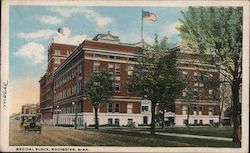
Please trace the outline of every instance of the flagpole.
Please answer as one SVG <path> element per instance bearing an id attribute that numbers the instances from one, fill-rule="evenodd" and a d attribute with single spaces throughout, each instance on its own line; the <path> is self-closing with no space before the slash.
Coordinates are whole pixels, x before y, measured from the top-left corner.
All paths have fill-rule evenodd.
<path id="1" fill-rule="evenodd" d="M 142 8 L 141 21 L 141 42 L 143 42 L 143 10 Z"/>

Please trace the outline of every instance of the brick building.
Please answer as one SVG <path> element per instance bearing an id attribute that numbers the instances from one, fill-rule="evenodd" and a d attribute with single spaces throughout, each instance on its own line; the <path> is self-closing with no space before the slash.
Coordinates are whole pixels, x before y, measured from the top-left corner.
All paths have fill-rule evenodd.
<path id="1" fill-rule="evenodd" d="M 94 109 L 84 96 L 83 89 L 84 82 L 90 73 L 99 71 L 103 69 L 114 75 L 116 80 L 115 87 L 116 93 L 111 103 L 101 105 L 99 111 L 99 120 L 100 124 L 115 125 L 127 125 L 136 122 L 139 124 L 148 124 L 150 119 L 150 106 L 148 102 L 144 101 L 139 97 L 135 97 L 126 89 L 125 84 L 127 79 L 132 73 L 132 65 L 134 64 L 135 52 L 138 48 L 125 44 L 121 44 L 119 38 L 109 33 L 105 35 L 99 34 L 92 40 L 86 40 L 76 48 L 74 52 L 62 63 L 54 73 L 54 105 L 61 110 L 58 119 L 56 112 L 54 116 L 54 123 L 58 120 L 59 124 L 73 124 L 75 116 L 75 111 L 77 111 L 77 123 L 81 126 L 85 124 L 90 125 L 94 125 Z"/>
<path id="2" fill-rule="evenodd" d="M 180 55 L 177 64 L 178 69 L 180 70 L 184 77 L 187 81 L 188 87 L 191 89 L 184 89 L 180 96 L 178 96 L 175 102 L 175 110 L 174 115 L 175 121 L 175 125 L 179 126 L 184 125 L 187 121 L 188 109 L 189 111 L 189 124 L 199 125 L 206 124 L 212 124 L 219 121 L 219 110 L 218 103 L 213 96 L 213 92 L 215 91 L 214 87 L 208 87 L 200 78 L 202 74 L 208 74 L 215 80 L 220 80 L 219 69 L 212 65 L 204 62 L 203 58 L 200 54 L 195 54 L 192 50 L 179 46 L 172 49 L 179 50 Z M 194 94 L 191 100 L 187 96 L 187 90 L 189 90 L 192 89 Z"/>
<path id="3" fill-rule="evenodd" d="M 40 79 L 40 103 L 42 118 L 45 124 L 74 124 L 75 115 L 77 114 L 77 124 L 80 126 L 94 124 L 94 110 L 90 103 L 89 104 L 83 94 L 84 83 L 90 73 L 103 69 L 114 75 L 116 80 L 115 87 L 116 93 L 111 103 L 101 105 L 98 114 L 100 125 L 127 125 L 133 122 L 146 125 L 151 123 L 151 102 L 135 96 L 125 88 L 125 83 L 128 77 L 132 75 L 135 62 L 136 51 L 141 45 L 149 46 L 145 43 L 125 44 L 120 42 L 119 37 L 109 34 L 99 34 L 91 40 L 85 40 L 78 46 L 73 46 L 69 45 L 52 43 L 48 50 L 48 68 L 46 74 Z M 189 110 L 190 117 L 189 124 L 208 124 L 218 121 L 218 108 L 216 102 L 210 97 L 214 89 L 205 89 L 204 84 L 198 81 L 202 71 L 210 72 L 214 79 L 219 79 L 219 75 L 218 71 L 214 66 L 203 63 L 196 55 L 184 48 L 177 47 L 173 49 L 180 50 L 180 58 L 178 61 L 178 67 L 186 78 L 190 86 L 196 94 L 196 99 L 187 99 L 185 89 L 176 100 L 174 112 L 165 112 L 166 118 L 173 118 L 176 126 L 181 126 L 185 125 L 187 114 L 187 104 L 191 103 Z"/>
<path id="4" fill-rule="evenodd" d="M 48 51 L 48 61 L 47 70 L 45 74 L 41 78 L 39 82 L 40 84 L 40 112 L 42 116 L 42 121 L 46 124 L 52 124 L 53 112 L 54 101 L 53 100 L 54 93 L 53 92 L 53 77 L 52 75 L 57 67 L 70 55 L 77 46 L 62 44 L 53 43 L 49 46 Z"/>
<path id="5" fill-rule="evenodd" d="M 38 113 L 38 109 L 39 109 L 37 104 L 24 104 L 26 105 L 22 105 L 22 109 L 21 113 L 24 114 L 37 114 Z"/>

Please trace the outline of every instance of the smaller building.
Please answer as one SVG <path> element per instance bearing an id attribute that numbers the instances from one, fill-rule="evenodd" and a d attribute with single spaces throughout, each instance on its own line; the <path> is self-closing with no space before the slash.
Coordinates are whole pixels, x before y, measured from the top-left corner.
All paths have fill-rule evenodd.
<path id="1" fill-rule="evenodd" d="M 24 104 L 26 105 L 22 105 L 22 114 L 37 114 L 39 109 L 38 105 L 36 104 Z"/>

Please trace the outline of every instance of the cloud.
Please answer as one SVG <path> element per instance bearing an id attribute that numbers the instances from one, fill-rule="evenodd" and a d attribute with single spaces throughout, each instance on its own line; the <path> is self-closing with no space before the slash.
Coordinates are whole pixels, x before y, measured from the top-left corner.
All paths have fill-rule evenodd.
<path id="1" fill-rule="evenodd" d="M 166 35 L 167 35 L 168 38 L 170 38 L 179 34 L 180 33 L 176 28 L 180 27 L 181 26 L 181 22 L 177 21 L 177 22 L 171 24 L 165 27 L 165 31 L 164 29 Z"/>
<path id="2" fill-rule="evenodd" d="M 43 29 L 35 32 L 25 33 L 21 32 L 23 33 L 19 33 L 16 35 L 20 38 L 27 39 L 25 40 L 40 39 L 47 40 L 51 38 L 52 36 L 56 34 L 56 31 L 48 29 Z"/>
<path id="3" fill-rule="evenodd" d="M 22 57 L 29 60 L 33 65 L 39 64 L 44 62 L 46 59 L 45 49 L 43 45 L 42 44 L 34 43 L 36 42 L 31 42 L 29 43 L 28 43 L 22 46 L 18 51 L 14 53 L 15 56 Z"/>
<path id="4" fill-rule="evenodd" d="M 74 15 L 75 14 L 79 14 L 83 12 L 82 9 L 76 8 L 70 8 L 72 9 L 64 8 L 59 8 L 56 7 L 48 9 L 52 12 L 58 13 L 59 14 L 63 17 L 68 18 Z"/>
<path id="5" fill-rule="evenodd" d="M 59 14 L 63 17 L 68 18 L 74 15 L 79 14 L 83 15 L 90 20 L 95 22 L 97 26 L 98 30 L 102 30 L 104 29 L 113 22 L 113 19 L 109 17 L 103 15 L 93 10 L 87 9 L 74 8 L 70 9 L 64 8 L 52 8 L 54 9 L 50 9 L 50 11 L 55 12 Z"/>
<path id="6" fill-rule="evenodd" d="M 40 18 L 37 19 L 42 23 L 48 24 L 55 25 L 59 24 L 63 22 L 63 19 L 57 18 L 59 17 L 51 16 L 43 16 Z"/>
<path id="7" fill-rule="evenodd" d="M 99 29 L 101 29 L 101 30 L 107 27 L 113 20 L 112 18 L 108 17 L 106 17 L 100 14 L 93 10 L 84 10 L 85 15 L 84 13 L 84 15 L 89 19 L 95 21 Z"/>
<path id="8" fill-rule="evenodd" d="M 74 45 L 78 45 L 84 41 L 86 39 L 90 39 L 86 36 L 88 35 L 79 35 L 71 36 L 71 30 L 69 28 L 65 27 L 63 27 L 63 29 L 61 33 L 58 33 L 53 37 L 52 42 L 57 43 L 70 44 Z"/>

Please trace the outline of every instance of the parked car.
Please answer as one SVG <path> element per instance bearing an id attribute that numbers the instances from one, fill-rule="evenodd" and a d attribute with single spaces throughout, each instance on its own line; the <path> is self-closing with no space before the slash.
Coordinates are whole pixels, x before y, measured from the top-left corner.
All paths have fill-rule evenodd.
<path id="1" fill-rule="evenodd" d="M 20 128 L 24 131 L 35 131 L 37 133 L 41 134 L 42 125 L 41 125 L 39 117 L 36 115 L 30 115 L 26 114 L 28 115 L 22 115 L 21 118 Z"/>

